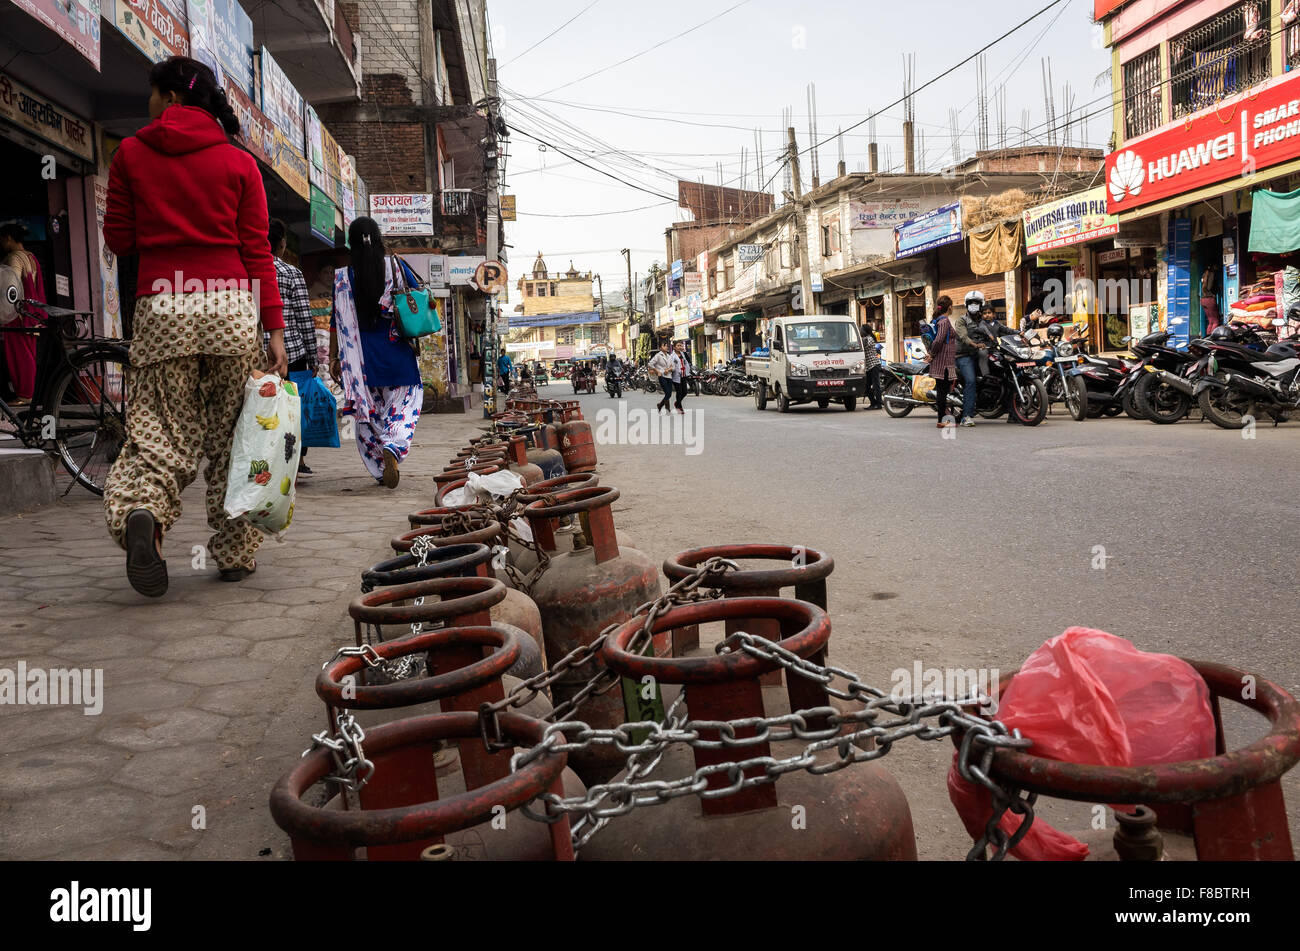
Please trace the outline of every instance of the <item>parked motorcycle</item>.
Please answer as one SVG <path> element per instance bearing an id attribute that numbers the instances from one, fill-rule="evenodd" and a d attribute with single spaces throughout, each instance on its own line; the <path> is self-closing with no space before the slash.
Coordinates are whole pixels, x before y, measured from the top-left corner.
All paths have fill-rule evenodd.
<path id="1" fill-rule="evenodd" d="M 1182 418 L 1176 414 L 1185 408 L 1189 411 L 1192 404 L 1200 404 L 1202 395 L 1209 393 L 1205 400 L 1213 404 L 1217 396 L 1226 394 L 1226 388 L 1216 385 L 1230 368 L 1244 369 L 1264 356 L 1269 347 L 1276 344 L 1276 339 L 1253 325 L 1235 323 L 1218 326 L 1208 337 L 1193 339 L 1181 364 L 1166 367 L 1152 366 L 1147 368 L 1147 380 L 1142 381 L 1140 392 L 1149 415 L 1156 423 L 1175 422 Z M 1213 408 L 1221 424 L 1230 423 L 1226 428 L 1240 429 L 1243 424 L 1239 421 L 1233 424 L 1234 410 L 1228 402 Z M 1202 414 L 1213 421 L 1217 421 L 1205 412 L 1202 405 Z"/>
<path id="2" fill-rule="evenodd" d="M 1264 412 L 1272 417 L 1276 424 L 1290 419 L 1290 414 L 1300 409 L 1300 339 L 1296 336 L 1272 345 L 1262 352 L 1242 344 L 1214 340 L 1212 334 L 1209 348 L 1207 374 L 1196 386 L 1198 405 L 1205 417 L 1221 428 L 1239 430 Z M 1274 326 L 1285 326 L 1285 321 L 1278 320 Z"/>
<path id="3" fill-rule="evenodd" d="M 998 337 L 996 344 L 988 352 L 989 372 L 978 380 L 976 405 L 978 414 L 990 418 L 997 418 L 1009 411 L 1015 421 L 1027 426 L 1038 426 L 1046 418 L 1049 406 L 1049 400 L 1045 384 L 1039 375 L 1039 362 L 1029 341 L 1019 332 Z M 962 390 L 960 384 L 953 389 Z"/>
<path id="4" fill-rule="evenodd" d="M 883 401 L 886 413 L 893 418 L 905 418 L 917 407 L 933 407 L 936 399 L 932 391 L 928 391 L 926 399 L 919 399 L 914 396 L 914 379 L 925 374 L 928 367 L 922 364 L 900 363 L 882 361 L 881 366 L 882 378 Z M 961 406 L 961 401 L 950 394 L 949 407 L 959 413 Z"/>
<path id="5" fill-rule="evenodd" d="M 1141 365 L 1141 361 L 1088 355 L 1083 355 L 1075 366 L 1066 372 L 1072 379 L 1084 381 L 1086 393 L 1086 418 L 1115 417 L 1125 413 L 1135 419 L 1144 419 L 1135 403 L 1134 396 Z"/>
<path id="6" fill-rule="evenodd" d="M 1167 331 L 1150 334 L 1134 342 L 1130 340 L 1131 348 L 1139 360 L 1139 376 L 1133 384 L 1133 399 L 1141 415 L 1152 422 L 1162 425 L 1174 424 L 1185 418 L 1192 408 L 1193 400 L 1191 395 L 1161 382 L 1157 373 L 1163 371 L 1179 375 L 1196 360 L 1191 353 L 1168 346 L 1172 335 Z"/>
<path id="7" fill-rule="evenodd" d="M 1048 346 L 1051 358 L 1045 368 L 1044 382 L 1050 403 L 1063 402 L 1074 421 L 1083 421 L 1086 417 L 1088 397 L 1087 386 L 1083 379 L 1070 373 L 1082 356 L 1078 350 L 1080 336 L 1077 334 L 1069 340 L 1065 339 L 1061 323 L 1053 323 L 1047 329 Z"/>

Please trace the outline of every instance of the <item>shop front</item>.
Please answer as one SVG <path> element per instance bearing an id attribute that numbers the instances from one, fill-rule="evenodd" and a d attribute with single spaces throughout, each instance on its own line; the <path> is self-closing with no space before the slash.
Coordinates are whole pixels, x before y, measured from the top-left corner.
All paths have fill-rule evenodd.
<path id="1" fill-rule="evenodd" d="M 1107 158 L 1108 210 L 1119 217 L 1122 232 L 1132 226 L 1157 234 L 1164 266 L 1157 265 L 1159 299 L 1157 313 L 1160 328 L 1170 331 L 1174 345 L 1183 346 L 1227 318 L 1265 324 L 1286 313 L 1285 283 L 1300 281 L 1300 272 L 1292 272 L 1300 236 L 1272 226 L 1291 219 L 1291 193 L 1300 169 L 1300 140 L 1295 125 L 1296 102 L 1300 100 L 1300 73 L 1290 72 L 1149 134 L 1126 142 Z M 1150 306 L 1129 317 L 1147 320 Z M 1260 207 L 1268 223 L 1260 225 Z"/>

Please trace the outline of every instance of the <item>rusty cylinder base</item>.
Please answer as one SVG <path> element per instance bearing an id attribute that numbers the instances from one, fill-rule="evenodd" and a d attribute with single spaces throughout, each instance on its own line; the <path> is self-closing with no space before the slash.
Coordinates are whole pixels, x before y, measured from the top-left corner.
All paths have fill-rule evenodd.
<path id="1" fill-rule="evenodd" d="M 549 667 L 578 647 L 591 643 L 609 624 L 632 617 L 637 608 L 661 594 L 658 566 L 639 550 L 620 546 L 618 557 L 597 565 L 593 548 L 553 555 L 550 566 L 531 592 L 541 615 Z M 569 754 L 569 766 L 589 785 L 605 781 L 622 768 L 625 757 L 612 747 L 602 746 Z M 615 727 L 627 721 L 621 691 L 617 688 L 589 699 L 572 717 L 599 729 Z M 559 704 L 575 695 L 597 672 L 596 661 L 590 661 L 553 686 L 553 699 Z"/>
<path id="2" fill-rule="evenodd" d="M 802 771 L 789 773 L 777 780 L 777 806 L 733 815 L 704 816 L 697 796 L 682 796 L 661 805 L 640 807 L 611 821 L 580 851 L 579 861 L 916 861 L 917 853 L 910 808 L 901 786 L 880 762 L 871 762 L 817 777 Z M 674 744 L 650 779 L 676 780 L 696 771 L 691 749 Z M 802 743 L 773 744 L 772 755 L 778 759 L 796 754 Z"/>
<path id="3" fill-rule="evenodd" d="M 517 629 L 527 635 L 526 639 L 532 642 L 537 648 L 539 667 L 534 673 L 540 673 L 545 667 L 545 643 L 542 632 L 541 616 L 534 601 L 525 594 L 512 588 L 507 588 L 505 600 L 489 609 L 492 623 L 507 625 Z"/>

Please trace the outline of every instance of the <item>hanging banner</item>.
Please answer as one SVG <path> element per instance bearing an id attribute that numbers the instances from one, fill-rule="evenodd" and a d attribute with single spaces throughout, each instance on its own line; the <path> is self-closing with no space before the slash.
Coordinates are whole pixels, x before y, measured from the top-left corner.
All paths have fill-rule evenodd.
<path id="1" fill-rule="evenodd" d="M 217 50 L 215 19 L 213 0 L 186 0 L 188 28 L 192 57 L 208 66 L 223 81 L 224 76 Z"/>
<path id="2" fill-rule="evenodd" d="M 1106 189 L 1105 185 L 1028 209 L 1024 213 L 1024 225 L 1027 253 L 1033 255 L 1114 235 L 1119 232 L 1119 222 L 1117 217 L 1108 213 Z"/>
<path id="3" fill-rule="evenodd" d="M 343 183 L 343 200 L 342 207 L 345 231 L 353 221 L 357 217 L 355 188 L 356 184 L 355 165 L 354 160 L 349 156 L 344 155 L 341 163 Z"/>
<path id="4" fill-rule="evenodd" d="M 1222 182 L 1241 178 L 1240 188 L 1252 187 L 1248 180 L 1269 167 L 1300 157 L 1300 121 L 1300 73 L 1292 72 L 1181 119 L 1171 128 L 1129 141 L 1106 158 L 1109 212 L 1122 213 Z"/>
<path id="5" fill-rule="evenodd" d="M 345 168 L 347 157 L 342 147 L 335 142 L 334 146 L 335 154 L 335 160 L 331 170 L 332 174 L 333 194 L 337 204 L 341 207 L 343 202 L 343 194 L 346 175 Z"/>
<path id="6" fill-rule="evenodd" d="M 179 17 L 161 0 L 107 0 L 112 8 L 114 27 L 153 62 L 157 63 L 173 56 L 190 56 L 189 36 L 183 9 Z"/>
<path id="7" fill-rule="evenodd" d="M 73 155 L 91 162 L 95 157 L 91 123 L 56 105 L 4 73 L 0 73 L 0 116 Z"/>
<path id="8" fill-rule="evenodd" d="M 294 146 L 301 155 L 305 150 L 305 132 L 304 101 L 287 76 L 280 68 L 267 48 L 262 46 L 260 57 L 262 88 L 262 110 L 272 122 Z"/>
<path id="9" fill-rule="evenodd" d="M 310 228 L 313 234 L 326 243 L 333 244 L 333 238 L 336 208 L 326 193 L 314 185 L 310 185 Z"/>
<path id="10" fill-rule="evenodd" d="M 325 189 L 323 139 L 324 131 L 318 113 L 308 104 L 305 108 L 306 153 L 310 166 L 311 183 Z"/>
<path id="11" fill-rule="evenodd" d="M 962 207 L 959 203 L 943 206 L 895 229 L 896 259 L 908 256 L 960 241 L 962 237 Z"/>
<path id="12" fill-rule="evenodd" d="M 257 108 L 246 94 L 227 77 L 224 86 L 229 101 L 240 123 L 240 133 L 236 140 L 265 165 L 273 167 L 275 159 L 275 128 L 261 111 Z"/>
<path id="13" fill-rule="evenodd" d="M 214 51 L 226 75 L 232 78 L 237 86 L 251 98 L 255 99 L 257 86 L 255 82 L 254 61 L 255 53 L 253 24 L 238 0 L 209 0 L 212 11 L 212 38 Z"/>
<path id="14" fill-rule="evenodd" d="M 880 230 L 893 229 L 910 222 L 933 209 L 935 205 L 934 199 L 885 199 L 881 200 L 860 202 L 856 201 L 850 203 L 850 230 Z"/>
<path id="15" fill-rule="evenodd" d="M 430 194 L 376 194 L 370 196 L 371 217 L 376 221 L 382 234 L 386 236 L 434 236 L 434 196 Z M 467 283 L 473 273 L 472 269 L 462 283 Z M 479 259 L 475 266 L 483 260 Z"/>
<path id="16" fill-rule="evenodd" d="M 500 215 L 502 221 L 517 221 L 516 195 L 502 195 L 500 198 Z"/>
<path id="17" fill-rule="evenodd" d="M 13 0 L 14 4 L 48 28 L 73 47 L 99 71 L 101 64 L 101 0 Z"/>
<path id="18" fill-rule="evenodd" d="M 277 127 L 274 133 L 274 156 L 271 167 L 282 180 L 305 200 L 310 200 L 310 183 L 307 163 L 299 148 L 294 145 Z"/>

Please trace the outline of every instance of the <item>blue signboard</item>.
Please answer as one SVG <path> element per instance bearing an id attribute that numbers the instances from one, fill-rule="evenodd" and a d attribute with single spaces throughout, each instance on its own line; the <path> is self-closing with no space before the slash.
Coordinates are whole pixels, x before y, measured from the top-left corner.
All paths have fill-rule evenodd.
<path id="1" fill-rule="evenodd" d="M 1171 334 L 1170 345 L 1184 350 L 1190 343 L 1191 293 L 1191 262 L 1192 222 L 1190 218 L 1175 218 L 1170 221 L 1169 242 L 1169 260 L 1167 274 L 1167 325 L 1165 329 Z"/>
<path id="2" fill-rule="evenodd" d="M 962 208 L 960 202 L 941 207 L 894 229 L 897 259 L 960 241 L 962 237 Z"/>
<path id="3" fill-rule="evenodd" d="M 671 266 L 671 279 L 678 282 L 684 278 L 684 264 L 682 260 L 675 260 Z"/>
<path id="4" fill-rule="evenodd" d="M 254 33 L 252 20 L 244 11 L 238 0 L 211 0 L 213 16 L 212 28 L 216 54 L 226 75 L 256 103 L 257 91 L 254 73 Z"/>

